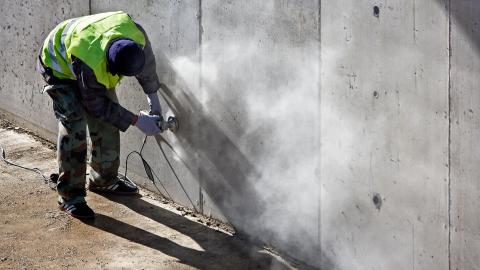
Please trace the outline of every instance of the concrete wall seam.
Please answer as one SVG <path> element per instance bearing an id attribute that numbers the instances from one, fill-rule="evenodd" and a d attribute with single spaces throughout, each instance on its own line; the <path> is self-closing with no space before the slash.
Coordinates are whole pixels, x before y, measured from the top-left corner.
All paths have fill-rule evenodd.
<path id="1" fill-rule="evenodd" d="M 451 36 L 452 28 L 452 19 L 451 4 L 451 0 L 449 0 L 446 6 L 448 17 L 448 120 L 449 118 L 448 125 L 448 210 L 448 248 L 448 269 L 451 270 L 451 234 L 452 226 L 451 221 L 452 217 L 451 208 L 452 204 L 451 193 L 451 174 L 452 158 L 451 153 L 452 123 L 452 106 L 451 108 L 452 100 L 452 95 L 451 90 L 452 86 L 451 83 L 452 71 L 451 67 L 452 49 L 451 42 L 452 34 Z"/>
<path id="2" fill-rule="evenodd" d="M 322 232 L 321 228 L 322 220 L 322 211 L 321 213 L 322 205 L 322 193 L 321 186 L 322 188 L 321 175 L 321 166 L 322 158 L 319 154 L 316 161 L 317 165 L 315 169 L 316 171 L 315 175 L 318 177 L 319 184 L 318 186 L 319 190 L 318 195 L 318 204 L 319 210 L 317 214 L 317 231 L 317 243 L 318 253 L 321 257 L 323 253 L 322 250 Z M 321 25 L 322 7 L 322 0 L 318 0 L 318 8 L 317 21 L 319 22 L 318 31 L 318 72 L 319 70 L 318 77 L 321 78 L 322 66 L 322 29 Z M 321 137 L 322 123 L 320 120 L 316 122 L 317 126 L 315 129 L 317 130 L 316 141 L 316 145 L 319 150 L 322 142 Z M 319 94 L 318 95 L 318 104 L 322 104 L 322 82 L 323 81 L 319 80 L 318 85 Z M 321 111 L 322 109 L 320 105 L 317 112 L 318 119 L 321 119 Z"/>
<path id="3" fill-rule="evenodd" d="M 200 74 L 198 84 L 200 89 L 202 89 L 202 58 L 203 54 L 202 47 L 203 31 L 202 16 L 202 9 L 203 5 L 202 4 L 202 0 L 197 0 L 199 1 L 198 6 L 199 6 L 198 15 L 198 19 L 199 25 L 198 32 L 199 38 L 198 36 L 199 46 L 199 72 Z M 204 198 L 203 194 L 204 192 L 201 186 L 199 186 L 199 208 L 201 213 L 204 214 Z"/>

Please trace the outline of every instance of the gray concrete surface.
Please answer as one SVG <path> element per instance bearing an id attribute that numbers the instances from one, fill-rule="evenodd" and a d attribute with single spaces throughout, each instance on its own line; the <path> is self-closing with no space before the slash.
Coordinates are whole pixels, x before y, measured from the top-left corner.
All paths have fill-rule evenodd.
<path id="1" fill-rule="evenodd" d="M 217 170 L 223 174 L 220 179 L 212 183 L 207 180 L 206 191 L 235 226 L 286 250 L 292 256 L 317 264 L 319 244 L 319 181 L 314 172 L 317 164 L 319 120 L 318 114 L 319 88 L 319 1 L 301 1 L 206 1 L 202 3 L 202 24 L 204 31 L 202 38 L 202 85 L 198 97 L 208 117 L 218 124 L 218 131 L 208 134 L 204 143 L 212 138 L 230 139 L 232 143 L 215 145 L 223 150 L 218 154 L 220 158 L 211 160 L 222 165 Z M 216 191 L 219 181 L 224 186 L 232 185 L 233 189 L 227 193 L 229 201 L 225 203 Z M 233 209 L 240 204 L 242 212 Z"/>
<path id="2" fill-rule="evenodd" d="M 476 213 L 479 187 L 476 183 L 478 152 L 474 141 L 478 132 L 477 72 L 479 68 L 478 3 L 472 0 L 350 1 L 283 0 L 279 1 L 122 1 L 93 0 L 89 1 L 44 1 L 2 2 L 0 9 L 6 18 L 0 25 L 6 39 L 0 41 L 4 76 L 0 81 L 0 109 L 45 131 L 56 132 L 48 98 L 37 95 L 42 83 L 33 70 L 35 51 L 50 28 L 66 17 L 120 9 L 129 12 L 149 33 L 157 59 L 157 70 L 165 86 L 162 92 L 164 105 L 181 120 L 181 129 L 178 134 L 148 139 L 145 155 L 175 201 L 217 218 L 229 221 L 240 230 L 268 242 L 295 257 L 326 269 L 474 269 L 478 263 L 478 220 Z M 127 78 L 118 89 L 121 103 L 133 111 L 147 108 L 146 100 L 135 81 Z M 122 161 L 130 151 L 140 148 L 143 137 L 139 131 L 134 128 L 122 135 Z M 144 178 L 143 168 L 138 158 L 133 158 L 130 168 L 135 180 L 153 190 L 157 189 Z M 10 56 L 17 53 L 17 44 L 23 44 L 20 55 L 12 61 Z M 160 145 L 165 149 L 172 171 L 161 153 Z"/>
<path id="3" fill-rule="evenodd" d="M 448 149 L 449 141 L 448 96 L 449 69 L 448 50 L 448 14 L 445 8 L 433 1 L 326 1 L 322 6 L 322 155 L 321 180 L 323 189 L 321 226 L 323 259 L 336 269 L 448 269 Z M 376 4 L 379 9 L 378 17 L 373 15 Z"/>
<path id="4" fill-rule="evenodd" d="M 0 43 L 0 59 L 2 76 L 0 82 L 0 109 L 14 115 L 19 119 L 24 119 L 30 122 L 29 127 L 38 131 L 50 139 L 54 140 L 57 127 L 51 108 L 52 104 L 48 96 L 40 94 L 44 83 L 35 71 L 36 61 L 40 45 L 53 27 L 61 21 L 71 17 L 75 17 L 88 14 L 88 0 L 70 1 L 65 0 L 51 1 L 46 0 L 38 1 L 23 1 L 1 1 L 0 6 L 0 13 L 3 17 L 0 21 L 1 36 Z"/>
<path id="5" fill-rule="evenodd" d="M 478 75 L 480 71 L 480 36 L 479 19 L 477 15 L 480 10 L 480 3 L 476 1 L 451 1 L 451 48 L 452 52 L 451 63 L 451 174 L 450 182 L 451 188 L 451 230 L 451 269 L 476 269 L 480 263 L 480 259 L 478 255 L 480 248 L 479 224 L 480 220 L 478 213 L 480 188 L 479 179 L 480 172 L 479 168 L 480 148 L 478 141 L 480 137 L 480 120 L 479 115 L 480 109 L 479 105 L 480 95 L 479 91 L 480 83 Z"/>

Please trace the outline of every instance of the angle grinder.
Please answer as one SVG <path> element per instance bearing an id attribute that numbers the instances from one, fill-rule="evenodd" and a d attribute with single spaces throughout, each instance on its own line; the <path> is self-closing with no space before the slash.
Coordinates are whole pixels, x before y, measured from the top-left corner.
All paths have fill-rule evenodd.
<path id="1" fill-rule="evenodd" d="M 157 124 L 161 131 L 162 132 L 169 130 L 174 133 L 178 131 L 179 127 L 179 122 L 176 117 L 172 116 L 169 116 L 165 122 L 165 120 L 162 115 L 157 114 L 150 112 L 144 111 L 139 112 L 144 115 L 154 115 L 159 116 L 160 119 L 158 120 Z"/>

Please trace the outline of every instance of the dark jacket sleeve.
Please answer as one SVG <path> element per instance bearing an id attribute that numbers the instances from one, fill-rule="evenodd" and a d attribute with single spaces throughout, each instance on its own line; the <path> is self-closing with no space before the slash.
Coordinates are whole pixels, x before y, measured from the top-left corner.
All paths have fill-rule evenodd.
<path id="1" fill-rule="evenodd" d="M 92 117 L 101 119 L 115 126 L 124 133 L 133 122 L 136 117 L 134 114 L 106 96 L 108 90 L 101 84 L 97 82 L 94 72 L 85 64 L 77 58 L 74 58 L 72 62 L 73 69 L 76 76 L 81 99 L 86 110 Z"/>
<path id="2" fill-rule="evenodd" d="M 151 44 L 145 31 L 138 23 L 137 26 L 144 34 L 146 42 L 144 49 L 145 59 L 145 65 L 143 71 L 139 74 L 136 77 L 143 90 L 145 94 L 155 93 L 160 87 L 160 82 L 158 76 L 156 72 L 156 63 L 154 54 L 152 50 Z"/>

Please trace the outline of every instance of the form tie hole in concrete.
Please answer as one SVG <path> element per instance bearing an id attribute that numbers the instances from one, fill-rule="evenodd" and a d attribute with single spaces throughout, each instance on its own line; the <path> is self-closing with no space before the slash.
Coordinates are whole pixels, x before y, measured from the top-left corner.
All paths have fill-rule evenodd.
<path id="1" fill-rule="evenodd" d="M 375 193 L 373 194 L 373 198 L 372 200 L 377 210 L 381 210 L 380 209 L 382 205 L 382 199 L 380 195 L 381 194 Z"/>
<path id="2" fill-rule="evenodd" d="M 374 6 L 373 11 L 373 15 L 378 18 L 379 18 L 380 10 L 378 6 Z"/>
<path id="3" fill-rule="evenodd" d="M 374 98 L 378 99 L 379 97 L 379 93 L 376 91 L 374 91 L 373 94 Z"/>

